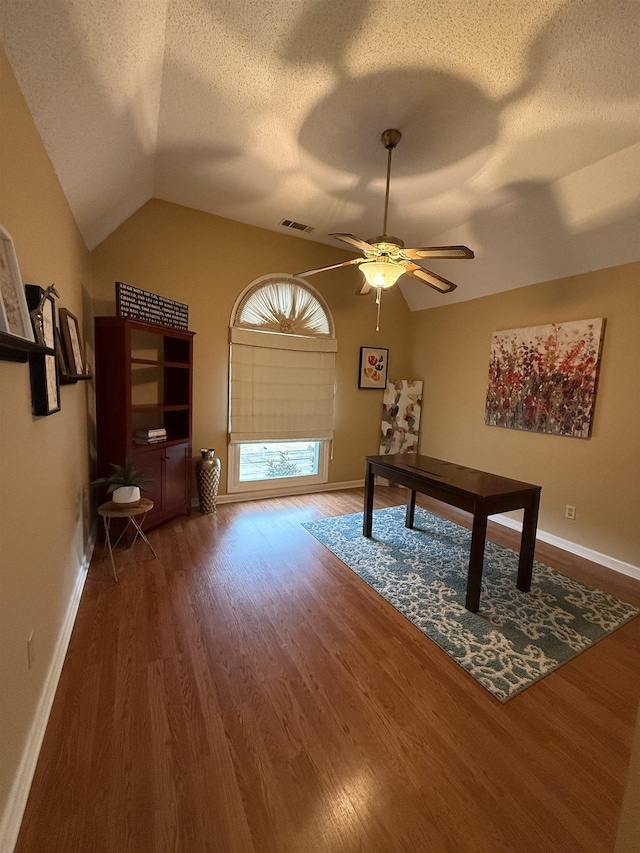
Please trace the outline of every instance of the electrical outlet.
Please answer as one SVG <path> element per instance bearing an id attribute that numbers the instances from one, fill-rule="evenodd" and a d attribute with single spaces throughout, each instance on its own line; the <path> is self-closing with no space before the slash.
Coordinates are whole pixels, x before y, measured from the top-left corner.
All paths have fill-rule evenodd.
<path id="1" fill-rule="evenodd" d="M 34 631 L 31 632 L 27 640 L 27 657 L 28 669 L 31 669 L 35 661 Z"/>
<path id="2" fill-rule="evenodd" d="M 576 510 L 575 506 L 570 505 L 566 505 L 565 510 L 565 517 L 571 520 L 575 520 L 576 516 Z"/>

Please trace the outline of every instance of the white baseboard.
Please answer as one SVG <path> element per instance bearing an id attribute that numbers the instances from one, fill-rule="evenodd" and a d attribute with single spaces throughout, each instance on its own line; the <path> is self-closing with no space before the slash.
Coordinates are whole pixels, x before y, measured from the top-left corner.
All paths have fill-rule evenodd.
<path id="1" fill-rule="evenodd" d="M 281 489 L 274 489 L 257 492 L 251 492 L 232 494 L 219 495 L 216 502 L 220 504 L 258 500 L 275 497 L 283 497 L 349 489 L 356 488 L 362 488 L 364 485 L 364 479 L 359 480 L 347 481 L 335 483 L 330 483 L 296 487 L 289 486 Z M 198 509 L 198 499 L 192 499 L 192 507 Z"/>
<path id="2" fill-rule="evenodd" d="M 622 561 L 542 530 L 538 528 L 536 538 L 561 549 L 636 579 L 640 580 L 640 567 Z M 522 522 L 502 514 L 490 516 L 491 520 L 517 531 L 522 531 Z"/>
<path id="3" fill-rule="evenodd" d="M 19 765 L 0 824 L 0 853 L 12 853 L 16 843 L 46 728 L 72 631 L 85 582 L 90 560 L 90 553 L 81 563 L 53 655 Z"/>

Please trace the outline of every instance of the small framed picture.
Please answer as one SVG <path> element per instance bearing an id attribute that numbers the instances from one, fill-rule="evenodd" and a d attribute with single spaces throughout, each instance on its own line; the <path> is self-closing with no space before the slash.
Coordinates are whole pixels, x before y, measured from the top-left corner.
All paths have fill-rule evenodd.
<path id="1" fill-rule="evenodd" d="M 35 340 L 26 300 L 25 292 L 19 270 L 13 242 L 11 237 L 4 228 L 0 225 L 0 331 L 33 342 Z"/>
<path id="2" fill-rule="evenodd" d="M 359 380 L 358 387 L 365 389 L 385 389 L 387 380 L 388 362 L 389 350 L 385 348 L 361 347 L 360 352 Z"/>
<path id="3" fill-rule="evenodd" d="M 65 354 L 70 376 L 75 377 L 86 375 L 84 357 L 79 326 L 76 316 L 66 309 L 61 307 L 59 311 L 60 327 Z"/>
<path id="4" fill-rule="evenodd" d="M 46 416 L 60 411 L 59 379 L 56 364 L 56 356 L 52 354 L 32 353 L 29 360 L 30 367 L 33 413 L 38 416 Z M 38 285 L 27 284 L 25 288 L 27 304 L 30 309 L 36 340 L 51 350 L 55 350 L 55 304 L 53 296 Z"/>
<path id="5" fill-rule="evenodd" d="M 68 384 L 77 382 L 76 378 L 70 375 L 61 339 L 61 334 L 58 328 L 54 329 L 55 342 L 56 360 L 60 384 Z"/>

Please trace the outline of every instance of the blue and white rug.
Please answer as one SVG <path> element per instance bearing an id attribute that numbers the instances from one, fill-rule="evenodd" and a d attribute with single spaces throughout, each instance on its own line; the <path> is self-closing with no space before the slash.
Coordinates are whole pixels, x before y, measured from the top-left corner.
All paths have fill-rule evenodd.
<path id="1" fill-rule="evenodd" d="M 535 561 L 531 591 L 525 594 L 516 588 L 518 556 L 514 551 L 487 539 L 479 611 L 475 615 L 464 608 L 471 537 L 471 531 L 417 507 L 413 531 L 404 527 L 405 506 L 374 511 L 371 540 L 362 535 L 362 513 L 307 522 L 303 526 L 503 703 L 513 697 L 640 613 L 638 609 Z"/>

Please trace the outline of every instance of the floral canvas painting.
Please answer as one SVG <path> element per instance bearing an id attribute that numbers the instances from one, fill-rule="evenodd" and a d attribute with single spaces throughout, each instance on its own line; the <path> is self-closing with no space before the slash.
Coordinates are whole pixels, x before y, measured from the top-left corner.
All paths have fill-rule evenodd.
<path id="1" fill-rule="evenodd" d="M 386 386 L 383 403 L 380 454 L 408 453 L 418 451 L 418 444 L 422 397 L 423 381 L 405 380 L 389 381 Z"/>
<path id="2" fill-rule="evenodd" d="M 495 332 L 492 339 L 485 413 L 486 425 L 583 438 L 589 438 L 594 407 L 604 319 L 597 318 L 534 327 Z"/>

